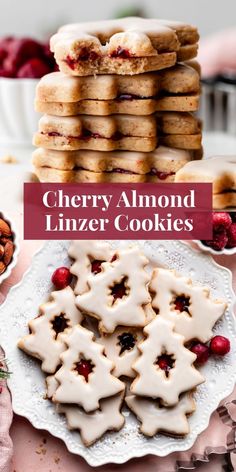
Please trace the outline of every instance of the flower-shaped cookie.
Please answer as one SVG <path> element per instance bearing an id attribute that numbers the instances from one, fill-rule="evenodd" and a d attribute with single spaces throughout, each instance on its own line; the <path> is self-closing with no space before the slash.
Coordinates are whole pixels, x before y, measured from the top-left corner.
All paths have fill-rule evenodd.
<path id="1" fill-rule="evenodd" d="M 68 253 L 69 255 L 74 261 L 69 271 L 78 278 L 75 286 L 74 291 L 76 295 L 81 294 L 85 292 L 89 289 L 87 281 L 88 275 L 93 274 L 95 275 L 101 271 L 101 263 L 105 261 L 110 261 L 112 258 L 114 252 L 109 244 L 104 241 L 99 241 L 82 240 L 78 241 L 72 241 L 69 248 Z"/>
<path id="2" fill-rule="evenodd" d="M 184 394 L 180 399 L 177 405 L 167 408 L 160 405 L 157 401 L 150 399 L 138 397 L 134 395 L 127 396 L 125 399 L 126 403 L 130 409 L 137 417 L 141 421 L 140 431 L 145 435 L 151 437 L 160 432 L 164 432 L 173 435 L 183 436 L 189 433 L 189 425 L 187 416 L 195 411 L 195 403 L 191 394 Z"/>
<path id="3" fill-rule="evenodd" d="M 174 323 L 176 332 L 182 334 L 185 338 L 185 342 L 189 341 L 193 339 L 197 339 L 204 343 L 208 341 L 213 335 L 212 330 L 216 322 L 224 313 L 227 306 L 225 302 L 221 300 L 212 300 L 210 297 L 210 292 L 208 288 L 198 285 L 193 285 L 192 280 L 180 276 L 174 271 L 159 268 L 154 269 L 150 285 L 150 291 L 153 295 L 152 306 L 155 311 L 161 316 L 169 320 Z"/>
<path id="4" fill-rule="evenodd" d="M 118 325 L 141 327 L 146 324 L 145 306 L 150 302 L 150 297 L 147 286 L 150 278 L 144 268 L 148 262 L 147 258 L 141 253 L 139 247 L 134 246 L 115 251 L 111 262 L 106 262 L 101 265 L 102 271 L 95 276 L 89 274 L 87 281 L 90 289 L 86 293 L 77 296 L 76 301 L 79 308 L 86 313 L 100 320 L 99 327 L 102 332 L 112 333 Z"/>
<path id="5" fill-rule="evenodd" d="M 151 397 L 160 399 L 164 405 L 172 406 L 178 403 L 180 394 L 194 388 L 201 383 L 204 382 L 204 378 L 196 368 L 192 365 L 196 359 L 196 355 L 184 347 L 185 338 L 174 332 L 174 325 L 169 321 L 158 315 L 153 321 L 144 328 L 144 332 L 147 337 L 144 341 L 139 344 L 141 355 L 133 365 L 134 370 L 139 374 L 130 386 L 131 393 L 138 395 Z"/>
<path id="6" fill-rule="evenodd" d="M 96 341 L 104 346 L 106 356 L 114 363 L 115 367 L 112 372 L 117 378 L 123 375 L 129 377 L 134 378 L 136 374 L 132 367 L 133 364 L 140 354 L 137 345 L 143 339 L 143 335 L 142 330 L 135 328 L 123 327 L 119 327 L 111 334 L 104 334 Z"/>
<path id="7" fill-rule="evenodd" d="M 106 399 L 101 400 L 100 404 L 100 408 L 91 413 L 86 413 L 83 409 L 76 406 L 64 405 L 59 405 L 57 409 L 59 413 L 64 413 L 66 417 L 69 430 L 79 430 L 83 443 L 88 447 L 94 443 L 108 431 L 118 431 L 123 427 L 125 420 L 120 410 L 123 402 L 124 392 Z"/>
<path id="8" fill-rule="evenodd" d="M 115 365 L 103 354 L 104 349 L 101 345 L 95 342 L 93 333 L 77 324 L 64 338 L 68 348 L 61 356 L 62 367 L 55 373 L 55 379 L 59 382 L 59 386 L 52 397 L 54 402 L 67 403 L 73 403 L 82 406 L 86 412 L 90 412 L 99 408 L 99 400 L 108 397 L 112 396 L 124 390 L 124 384 L 110 373 Z"/>
<path id="9" fill-rule="evenodd" d="M 42 364 L 41 366 L 42 370 L 48 373 L 54 373 L 60 362 L 60 355 L 66 348 L 63 338 L 63 333 L 69 328 L 74 326 L 82 321 L 82 314 L 76 306 L 75 303 L 75 296 L 73 290 L 69 286 L 62 290 L 53 292 L 52 292 L 50 301 L 40 306 L 38 316 L 29 322 L 30 333 L 22 338 L 18 343 L 18 347 L 28 354 L 41 360 Z"/>

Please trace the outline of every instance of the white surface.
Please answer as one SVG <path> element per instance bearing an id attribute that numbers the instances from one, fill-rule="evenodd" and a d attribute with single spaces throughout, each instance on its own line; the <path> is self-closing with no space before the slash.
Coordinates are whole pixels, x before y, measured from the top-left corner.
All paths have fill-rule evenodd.
<path id="1" fill-rule="evenodd" d="M 232 277 L 230 271 L 218 265 L 207 255 L 198 253 L 185 244 L 175 241 L 158 242 L 148 241 L 139 243 L 152 264 L 175 268 L 178 272 L 191 277 L 194 281 L 210 287 L 213 298 L 225 298 L 228 302 L 228 309 L 225 317 L 217 323 L 214 332 L 228 337 L 231 342 L 231 352 L 224 358 L 211 358 L 201 371 L 206 378 L 206 382 L 199 387 L 196 394 L 197 410 L 189 419 L 191 432 L 186 438 L 180 439 L 159 435 L 149 440 L 138 433 L 138 423 L 132 414 L 125 410 L 126 426 L 119 433 L 109 434 L 90 448 L 86 448 L 80 443 L 79 433 L 67 431 L 64 417 L 57 414 L 53 404 L 43 398 L 45 391 L 44 377 L 38 363 L 19 350 L 16 345 L 19 338 L 27 332 L 27 322 L 37 313 L 38 307 L 47 297 L 51 290 L 50 277 L 53 270 L 59 265 L 68 265 L 67 249 L 68 243 L 54 241 L 46 243 L 34 258 L 31 269 L 27 273 L 21 283 L 11 290 L 6 301 L 1 308 L 1 320 L 0 341 L 5 351 L 13 372 L 8 384 L 12 392 L 13 408 L 16 413 L 26 417 L 36 428 L 45 429 L 65 442 L 69 450 L 84 457 L 89 464 L 96 466 L 111 462 L 122 463 L 133 457 L 139 457 L 150 453 L 163 456 L 175 451 L 186 450 L 192 446 L 198 434 L 207 427 L 211 413 L 215 410 L 221 400 L 231 393 L 236 379 L 236 333 L 235 322 L 232 314 L 234 297 L 232 289 Z"/>
<path id="2" fill-rule="evenodd" d="M 17 145 L 27 145 L 31 144 L 33 135 L 38 127 L 38 121 L 41 114 L 34 112 L 34 106 L 35 90 L 38 80 L 34 79 L 20 79 L 0 78 L 0 102 L 1 106 L 0 119 L 0 143 L 6 143 L 10 142 Z"/>

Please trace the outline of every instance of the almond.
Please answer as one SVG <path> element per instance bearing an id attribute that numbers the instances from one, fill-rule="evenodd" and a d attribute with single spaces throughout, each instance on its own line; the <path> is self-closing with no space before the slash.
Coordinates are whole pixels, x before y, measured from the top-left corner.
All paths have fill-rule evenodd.
<path id="1" fill-rule="evenodd" d="M 3 261 L 0 261 L 0 276 L 4 271 L 5 273 L 6 267 L 6 266 Z"/>
<path id="2" fill-rule="evenodd" d="M 10 237 L 12 233 L 11 234 L 11 230 L 8 224 L 1 218 L 0 219 L 0 232 L 1 236 L 3 236 Z"/>
<path id="3" fill-rule="evenodd" d="M 12 242 L 13 241 L 8 241 L 5 245 L 4 250 L 4 254 L 3 259 L 4 263 L 6 266 L 10 264 L 13 254 L 14 250 L 14 246 Z"/>
<path id="4" fill-rule="evenodd" d="M 10 239 L 10 237 L 0 237 L 0 244 L 5 245 Z"/>
<path id="5" fill-rule="evenodd" d="M 4 254 L 5 250 L 4 246 L 0 244 L 0 261 L 2 259 Z"/>

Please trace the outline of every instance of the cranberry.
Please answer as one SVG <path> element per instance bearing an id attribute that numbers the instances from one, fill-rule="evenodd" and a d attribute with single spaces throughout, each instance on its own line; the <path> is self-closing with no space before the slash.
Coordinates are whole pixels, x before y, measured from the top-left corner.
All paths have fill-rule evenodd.
<path id="1" fill-rule="evenodd" d="M 121 346 L 120 355 L 127 350 L 129 351 L 130 350 L 134 348 L 135 344 L 135 338 L 132 333 L 126 332 L 125 332 L 118 336 L 119 342 L 118 344 Z"/>
<path id="2" fill-rule="evenodd" d="M 210 352 L 209 347 L 202 343 L 198 342 L 191 347 L 191 351 L 195 354 L 196 354 L 197 358 L 195 362 L 198 364 L 202 365 L 206 363 L 208 361 L 210 354 Z"/>
<path id="3" fill-rule="evenodd" d="M 225 212 L 214 212 L 212 216 L 213 228 L 213 229 L 217 231 L 217 230 L 228 229 L 230 226 L 232 222 L 231 218 L 229 213 Z"/>
<path id="4" fill-rule="evenodd" d="M 186 297 L 181 295 L 181 296 L 176 297 L 175 301 L 174 302 L 175 309 L 181 312 L 185 312 L 183 311 L 189 312 L 190 299 Z"/>
<path id="5" fill-rule="evenodd" d="M 213 337 L 210 343 L 210 349 L 212 353 L 218 355 L 223 356 L 227 354 L 230 350 L 230 340 L 222 336 L 216 336 L 214 337 Z"/>
<path id="6" fill-rule="evenodd" d="M 69 285 L 70 285 L 72 278 L 72 276 L 69 269 L 66 267 L 60 267 L 56 269 L 52 275 L 51 280 L 52 282 L 58 290 L 59 290 L 63 289 Z"/>
<path id="7" fill-rule="evenodd" d="M 105 261 L 94 260 L 93 262 L 92 260 L 91 267 L 91 271 L 95 274 L 96 274 L 100 273 L 102 269 L 101 268 L 101 264 Z"/>
<path id="8" fill-rule="evenodd" d="M 124 297 L 126 293 L 126 289 L 125 282 L 127 278 L 125 276 L 121 282 L 114 285 L 111 290 L 111 293 L 113 297 L 114 301 L 119 298 L 123 298 Z"/>
<path id="9" fill-rule="evenodd" d="M 78 373 L 80 375 L 84 377 L 86 381 L 87 383 L 88 381 L 89 374 L 92 372 L 94 366 L 93 365 L 90 361 L 83 359 L 81 359 L 76 365 L 76 369 L 75 369 Z"/>
<path id="10" fill-rule="evenodd" d="M 232 223 L 232 224 L 228 230 L 227 234 L 228 238 L 228 241 L 226 247 L 229 248 L 235 248 L 236 246 L 236 222 L 234 223 Z"/>

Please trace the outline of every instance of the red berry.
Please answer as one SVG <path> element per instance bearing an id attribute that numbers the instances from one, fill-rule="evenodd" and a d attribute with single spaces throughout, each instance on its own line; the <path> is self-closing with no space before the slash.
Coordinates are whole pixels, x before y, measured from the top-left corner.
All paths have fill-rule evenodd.
<path id="1" fill-rule="evenodd" d="M 220 230 L 225 229 L 225 230 L 229 228 L 232 222 L 231 218 L 229 213 L 225 212 L 214 212 L 212 216 L 213 228 L 213 230 Z"/>
<path id="2" fill-rule="evenodd" d="M 17 69 L 31 58 L 39 58 L 43 57 L 43 46 L 38 42 L 30 38 L 16 38 L 9 42 L 8 49 L 8 56 L 4 63 L 4 68 L 8 69 L 17 68 Z"/>
<path id="3" fill-rule="evenodd" d="M 230 350 L 230 340 L 222 336 L 216 336 L 214 337 L 213 337 L 210 343 L 210 349 L 212 353 L 218 355 L 223 356 L 227 354 Z"/>
<path id="4" fill-rule="evenodd" d="M 21 66 L 17 73 L 17 77 L 20 78 L 40 78 L 47 74 L 51 71 L 50 67 L 42 60 L 38 58 L 32 58 L 25 63 Z"/>
<path id="5" fill-rule="evenodd" d="M 56 269 L 52 275 L 51 280 L 52 282 L 58 290 L 59 290 L 63 289 L 69 285 L 70 285 L 72 278 L 72 276 L 69 269 L 66 267 L 60 267 Z"/>
<path id="6" fill-rule="evenodd" d="M 228 230 L 227 234 L 228 238 L 228 241 L 226 247 L 229 248 L 235 248 L 236 246 L 236 222 L 234 223 L 232 223 L 232 224 Z"/>
<path id="7" fill-rule="evenodd" d="M 197 358 L 195 362 L 200 365 L 204 364 L 208 361 L 210 354 L 210 352 L 209 347 L 204 344 L 199 342 L 199 343 L 194 344 L 191 348 L 191 351 L 196 354 Z"/>
<path id="8" fill-rule="evenodd" d="M 230 215 L 233 223 L 236 223 L 236 212 L 231 212 Z"/>
<path id="9" fill-rule="evenodd" d="M 80 375 L 84 376 L 84 377 L 87 383 L 88 382 L 88 378 L 90 373 L 92 372 L 93 368 L 93 366 L 91 362 L 84 359 L 81 359 L 76 365 L 76 369 Z"/>
<path id="10" fill-rule="evenodd" d="M 205 244 L 205 245 L 210 247 L 216 251 L 220 251 L 225 248 L 225 247 L 228 242 L 228 237 L 225 229 L 220 230 L 222 231 L 213 232 L 213 240 L 207 240 L 202 242 Z"/>

